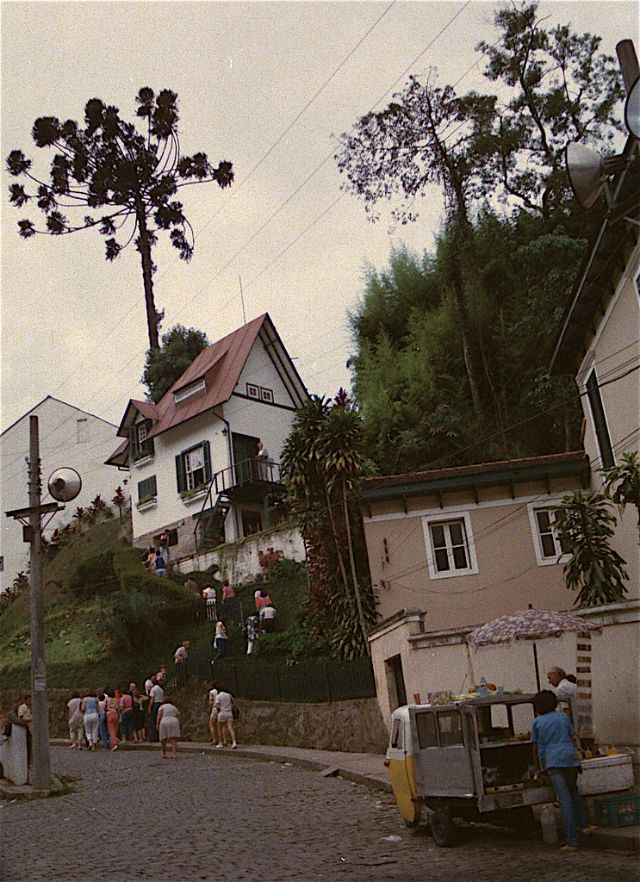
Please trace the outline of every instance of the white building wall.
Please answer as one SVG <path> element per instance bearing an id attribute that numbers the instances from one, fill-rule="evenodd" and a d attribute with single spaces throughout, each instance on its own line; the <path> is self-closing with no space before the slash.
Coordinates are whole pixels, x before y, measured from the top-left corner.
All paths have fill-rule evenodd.
<path id="1" fill-rule="evenodd" d="M 624 452 L 640 451 L 640 385 L 637 367 L 640 361 L 640 292 L 638 278 L 640 274 L 640 245 L 637 245 L 586 355 L 582 362 L 577 378 L 586 424 L 584 447 L 591 463 L 593 488 L 600 491 L 602 484 L 600 470 L 602 463 L 592 414 L 586 393 L 586 384 L 591 372 L 595 369 L 615 460 L 618 465 Z M 637 512 L 629 505 L 619 523 L 611 543 L 626 562 L 629 575 L 629 597 L 638 597 L 640 590 L 640 548 L 638 544 Z"/>
<path id="2" fill-rule="evenodd" d="M 98 493 L 110 505 L 117 486 L 121 486 L 128 496 L 128 488 L 125 482 L 130 475 L 103 464 L 117 445 L 116 426 L 94 415 L 51 397 L 47 397 L 30 412 L 4 431 L 0 437 L 1 479 L 0 515 L 2 520 L 0 554 L 5 558 L 0 584 L 3 591 L 10 586 L 16 574 L 28 566 L 28 545 L 22 541 L 22 524 L 4 516 L 5 511 L 28 506 L 27 467 L 25 460 L 29 451 L 29 415 L 38 415 L 44 500 L 48 478 L 55 469 L 65 466 L 76 469 L 81 476 L 83 484 L 80 495 L 55 516 L 45 529 L 45 536 L 70 522 L 77 507 L 87 507 Z"/>
<path id="3" fill-rule="evenodd" d="M 131 470 L 133 531 L 134 540 L 153 531 L 160 532 L 166 525 L 188 519 L 201 508 L 203 501 L 201 496 L 184 501 L 180 497 L 177 485 L 175 457 L 188 448 L 207 440 L 210 444 L 212 473 L 228 467 L 229 459 L 227 436 L 223 434 L 224 422 L 211 411 L 193 418 L 189 421 L 154 438 L 154 456 L 134 463 Z M 154 475 L 157 482 L 157 504 L 140 512 L 137 508 L 139 482 Z"/>

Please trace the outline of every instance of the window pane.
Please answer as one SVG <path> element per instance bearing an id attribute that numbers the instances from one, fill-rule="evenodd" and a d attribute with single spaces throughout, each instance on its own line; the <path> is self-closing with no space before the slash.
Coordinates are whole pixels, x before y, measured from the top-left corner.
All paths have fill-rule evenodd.
<path id="1" fill-rule="evenodd" d="M 557 553 L 553 537 L 551 533 L 545 533 L 540 536 L 543 553 L 543 557 L 557 557 Z"/>
<path id="2" fill-rule="evenodd" d="M 449 528 L 451 537 L 451 541 L 454 546 L 464 544 L 464 537 L 462 525 L 462 521 L 456 521 L 449 524 Z"/>
<path id="3" fill-rule="evenodd" d="M 438 572 L 447 571 L 450 569 L 447 553 L 445 549 L 440 549 L 435 551 L 435 560 L 436 568 Z"/>
<path id="4" fill-rule="evenodd" d="M 444 526 L 441 524 L 431 524 L 430 527 L 434 548 L 442 548 L 446 546 L 445 537 Z"/>
<path id="5" fill-rule="evenodd" d="M 545 532 L 549 532 L 551 528 L 550 513 L 548 510 L 536 510 L 536 516 L 539 528 L 541 533 Z"/>
<path id="6" fill-rule="evenodd" d="M 463 743 L 463 738 L 461 726 L 461 714 L 455 712 L 444 712 L 438 713 L 438 725 L 440 733 L 440 746 L 446 746 L 457 745 Z"/>
<path id="7" fill-rule="evenodd" d="M 453 549 L 453 555 L 454 565 L 455 569 L 467 569 L 468 565 L 465 548 L 463 547 L 457 547 Z"/>
<path id="8" fill-rule="evenodd" d="M 435 714 L 428 712 L 416 714 L 416 723 L 418 736 L 418 740 L 420 748 L 433 747 L 437 746 L 437 741 L 435 721 Z"/>

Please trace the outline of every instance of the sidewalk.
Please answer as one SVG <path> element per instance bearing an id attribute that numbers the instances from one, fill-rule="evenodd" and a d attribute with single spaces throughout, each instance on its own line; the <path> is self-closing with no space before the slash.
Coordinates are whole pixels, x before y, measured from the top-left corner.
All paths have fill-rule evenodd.
<path id="1" fill-rule="evenodd" d="M 266 761 L 289 762 L 317 771 L 328 776 L 337 776 L 391 794 L 392 789 L 389 783 L 383 755 L 319 750 L 290 747 L 257 745 L 242 745 L 235 750 L 214 748 L 209 742 L 179 742 L 178 748 L 181 753 L 210 753 L 223 757 L 247 757 Z M 588 839 L 588 847 L 640 853 L 640 824 L 618 828 L 600 828 Z M 145 742 L 140 744 L 127 743 L 120 745 L 123 750 L 141 750 L 158 749 L 158 745 Z M 50 743 L 62 747 L 70 742 L 62 739 L 55 739 Z"/>

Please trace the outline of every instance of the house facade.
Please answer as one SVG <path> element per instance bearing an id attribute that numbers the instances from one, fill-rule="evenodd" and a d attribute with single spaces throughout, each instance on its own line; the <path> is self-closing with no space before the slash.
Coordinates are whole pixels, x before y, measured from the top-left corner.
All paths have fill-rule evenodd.
<path id="1" fill-rule="evenodd" d="M 117 433 L 124 439 L 107 463 L 131 468 L 133 532 L 135 545 L 146 546 L 157 545 L 162 532 L 168 534 L 170 558 L 175 561 L 248 536 L 273 525 L 279 517 L 277 503 L 282 491 L 278 460 L 297 408 L 307 399 L 308 393 L 270 318 L 266 313 L 204 349 L 157 404 L 130 400 Z"/>
<path id="2" fill-rule="evenodd" d="M 566 556 L 553 529 L 553 509 L 567 492 L 588 486 L 589 466 L 585 454 L 577 452 L 371 479 L 365 482 L 362 494 L 362 511 L 371 575 L 379 602 L 380 622 L 369 637 L 380 703 L 384 715 L 416 693 L 423 695 L 446 688 L 459 693 L 465 679 L 466 666 L 460 679 L 457 665 L 442 668 L 438 650 L 419 651 L 410 638 L 418 634 L 442 635 L 447 647 L 449 638 L 504 613 L 533 606 L 537 608 L 570 609 L 575 598 L 565 587 L 561 568 Z M 525 682 L 510 682 L 510 686 L 523 688 L 531 683 L 528 676 Z M 465 638 L 454 638 L 462 646 Z"/>
<path id="3" fill-rule="evenodd" d="M 44 498 L 48 476 L 56 469 L 64 466 L 74 468 L 82 477 L 82 489 L 78 497 L 48 523 L 44 532 L 46 536 L 70 522 L 77 507 L 87 508 L 98 494 L 109 505 L 118 485 L 128 496 L 127 473 L 119 475 L 103 463 L 104 459 L 113 448 L 117 426 L 90 413 L 49 395 L 0 434 L 0 453 L 2 465 L 2 537 L 0 554 L 2 558 L 1 587 L 3 591 L 10 586 L 18 572 L 28 570 L 29 546 L 23 542 L 22 527 L 19 522 L 3 516 L 5 511 L 28 506 L 27 469 L 26 459 L 29 453 L 29 417 L 35 414 L 39 419 L 40 450 Z"/>

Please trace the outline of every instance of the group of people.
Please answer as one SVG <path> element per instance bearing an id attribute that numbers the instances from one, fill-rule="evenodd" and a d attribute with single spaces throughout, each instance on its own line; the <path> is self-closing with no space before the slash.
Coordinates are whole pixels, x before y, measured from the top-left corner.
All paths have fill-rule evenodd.
<path id="1" fill-rule="evenodd" d="M 231 749 L 237 749 L 235 722 L 239 717 L 239 712 L 232 694 L 224 689 L 218 690 L 213 682 L 208 693 L 209 717 L 209 729 L 211 737 L 211 744 L 217 748 L 224 748 L 230 743 Z"/>
<path id="2" fill-rule="evenodd" d="M 164 532 L 160 537 L 158 546 L 150 546 L 145 553 L 143 557 L 143 562 L 145 567 L 149 572 L 159 576 L 165 576 L 170 555 L 168 542 L 170 537 Z"/>
<path id="3" fill-rule="evenodd" d="M 115 752 L 123 741 L 139 742 L 143 741 L 160 742 L 162 756 L 168 755 L 170 745 L 175 756 L 175 747 L 180 734 L 180 713 L 167 693 L 167 669 L 163 665 L 159 671 L 147 677 L 141 691 L 134 681 L 125 688 L 106 687 L 100 692 L 89 690 L 82 693 L 74 692 L 66 704 L 69 735 L 72 748 L 94 751 L 99 748 Z"/>

